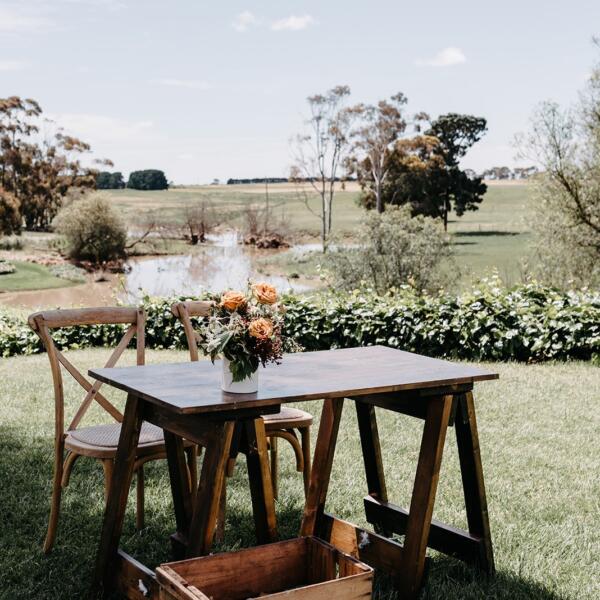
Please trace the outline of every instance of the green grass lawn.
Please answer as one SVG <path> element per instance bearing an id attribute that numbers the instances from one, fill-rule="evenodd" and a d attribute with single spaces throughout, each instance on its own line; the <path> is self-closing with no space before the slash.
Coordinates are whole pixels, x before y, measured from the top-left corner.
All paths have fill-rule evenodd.
<path id="1" fill-rule="evenodd" d="M 457 561 L 434 554 L 424 596 L 431 599 L 528 599 L 551 600 L 600 598 L 600 536 L 598 531 L 600 486 L 600 370 L 586 363 L 534 365 L 496 364 L 501 380 L 479 384 L 476 389 L 479 428 L 498 576 L 488 581 Z M 41 551 L 48 513 L 51 479 L 53 424 L 52 384 L 45 354 L 0 360 L 0 483 L 0 566 L 2 599 L 66 599 L 86 597 L 103 513 L 102 471 L 98 463 L 80 458 L 64 496 L 57 543 L 51 555 L 45 557 Z M 151 566 L 170 559 L 168 537 L 174 526 L 166 465 L 160 461 L 147 469 L 146 530 L 135 532 L 133 497 L 128 505 L 123 540 L 124 548 Z M 366 489 L 352 402 L 346 402 L 327 509 L 342 517 L 365 525 L 361 502 Z M 420 421 L 387 412 L 380 424 L 389 495 L 393 502 L 408 506 L 419 444 Z M 253 526 L 245 470 L 241 461 L 228 485 L 229 499 L 226 539 L 221 549 L 233 549 L 253 544 Z M 434 517 L 461 526 L 466 525 L 454 435 L 448 436 Z M 281 537 L 294 537 L 298 531 L 303 506 L 302 477 L 293 470 L 291 452 L 281 444 L 281 494 L 276 507 Z M 103 364 L 107 352 L 93 349 L 68 354 L 81 369 Z M 185 361 L 184 352 L 149 351 L 149 362 Z M 396 594 L 379 581 L 375 598 L 396 600 Z M 313 402 L 301 405 L 318 416 L 321 403 Z M 67 394 L 80 400 L 76 384 L 66 384 Z"/>
<path id="2" fill-rule="evenodd" d="M 48 289 L 66 287 L 75 284 L 67 280 L 56 277 L 45 266 L 28 262 L 18 261 L 11 261 L 17 269 L 14 273 L 5 275 L 0 275 L 0 292 L 6 292 Z"/>

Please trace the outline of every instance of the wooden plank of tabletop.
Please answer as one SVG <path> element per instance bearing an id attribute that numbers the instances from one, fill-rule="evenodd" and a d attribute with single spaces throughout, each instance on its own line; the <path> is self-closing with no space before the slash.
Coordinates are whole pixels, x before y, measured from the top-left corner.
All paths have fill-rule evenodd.
<path id="1" fill-rule="evenodd" d="M 90 369 L 90 376 L 148 401 L 165 406 L 178 413 L 204 413 L 270 406 L 285 402 L 353 396 L 377 393 L 397 392 L 472 383 L 478 381 L 498 378 L 498 374 L 465 364 L 454 363 L 382 346 L 310 352 L 286 355 L 281 364 L 259 368 L 259 391 L 252 394 L 230 394 L 221 391 L 221 364 L 218 360 L 214 365 L 209 361 L 161 364 L 131 367 Z"/>

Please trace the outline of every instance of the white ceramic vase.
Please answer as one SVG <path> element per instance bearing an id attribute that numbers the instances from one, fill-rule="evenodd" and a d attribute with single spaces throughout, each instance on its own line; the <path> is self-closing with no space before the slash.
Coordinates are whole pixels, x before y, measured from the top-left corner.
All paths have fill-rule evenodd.
<path id="1" fill-rule="evenodd" d="M 241 381 L 233 382 L 232 375 L 230 368 L 230 361 L 224 357 L 222 360 L 222 390 L 231 393 L 254 393 L 258 391 L 258 369 L 249 377 Z"/>

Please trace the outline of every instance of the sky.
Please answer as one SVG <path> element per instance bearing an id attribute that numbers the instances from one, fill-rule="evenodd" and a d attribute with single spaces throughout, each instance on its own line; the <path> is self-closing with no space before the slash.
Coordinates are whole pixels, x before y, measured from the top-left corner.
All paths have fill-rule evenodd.
<path id="1" fill-rule="evenodd" d="M 196 184 L 242 177 L 287 176 L 292 160 L 290 138 L 302 131 L 307 113 L 306 97 L 344 83 L 352 88 L 351 101 L 371 103 L 401 91 L 409 98 L 408 113 L 425 111 L 433 117 L 448 112 L 470 113 L 488 119 L 488 134 L 469 153 L 462 164 L 479 171 L 492 166 L 516 166 L 513 136 L 526 128 L 533 108 L 542 100 L 551 99 L 566 105 L 573 104 L 600 54 L 590 40 L 600 33 L 600 2 L 596 0 L 507 0 L 499 2 L 431 0 L 427 2 L 331 0 L 327 1 L 73 0 L 0 0 L 0 97 L 15 95 L 34 98 L 57 125 L 91 144 L 95 158 L 110 158 L 124 175 L 135 169 L 161 168 L 175 184 Z"/>

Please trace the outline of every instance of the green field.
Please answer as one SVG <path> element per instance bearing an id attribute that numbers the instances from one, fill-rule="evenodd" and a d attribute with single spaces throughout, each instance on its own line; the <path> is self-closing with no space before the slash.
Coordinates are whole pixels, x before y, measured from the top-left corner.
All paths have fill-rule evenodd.
<path id="1" fill-rule="evenodd" d="M 458 265 L 464 282 L 488 274 L 495 268 L 509 285 L 518 281 L 521 275 L 521 261 L 529 256 L 528 243 L 530 237 L 527 225 L 530 208 L 530 191 L 526 183 L 525 184 L 490 185 L 479 210 L 466 213 L 461 219 L 451 215 L 449 231 L 453 234 Z M 249 204 L 265 205 L 265 188 L 260 185 L 231 186 L 209 186 L 181 188 L 158 192 L 145 192 L 130 190 L 110 191 L 110 196 L 121 210 L 128 222 L 135 223 L 154 214 L 161 221 L 183 223 L 185 208 L 206 200 L 214 205 L 223 216 L 223 221 L 233 226 L 241 225 L 243 208 Z M 307 189 L 299 192 L 287 183 L 269 186 L 269 200 L 276 217 L 284 216 L 292 233 L 298 240 L 319 242 L 319 221 L 306 207 L 305 198 L 312 209 L 318 208 L 318 198 Z M 354 183 L 350 189 L 338 192 L 335 200 L 333 226 L 334 234 L 340 237 L 352 237 L 365 212 L 356 204 L 359 193 Z M 305 272 L 309 269 L 290 264 L 285 255 L 272 260 L 269 265 L 292 272 Z"/>
<path id="2" fill-rule="evenodd" d="M 52 274 L 47 267 L 41 265 L 28 262 L 18 261 L 11 261 L 14 265 L 16 269 L 13 274 L 0 275 L 0 292 L 10 292 L 32 290 L 52 289 L 57 288 L 66 287 L 74 284 L 65 279 L 59 278 Z"/>
<path id="3" fill-rule="evenodd" d="M 600 539 L 598 535 L 598 499 L 600 495 L 600 414 L 597 409 L 600 387 L 598 368 L 585 363 L 540 364 L 489 364 L 485 367 L 500 371 L 500 380 L 479 384 L 476 389 L 479 430 L 498 576 L 488 580 L 454 560 L 434 554 L 424 595 L 427 599 L 460 600 L 468 599 L 539 600 L 591 599 L 600 597 Z M 85 598 L 90 581 L 103 511 L 102 470 L 97 462 L 83 458 L 76 464 L 69 487 L 65 490 L 56 546 L 48 557 L 40 551 L 47 521 L 51 484 L 53 431 L 52 381 L 45 354 L 0 360 L 0 482 L 1 529 L 0 544 L 1 600 Z M 147 467 L 146 530 L 134 531 L 134 497 L 129 500 L 123 538 L 124 549 L 151 566 L 169 560 L 169 535 L 175 528 L 166 464 L 162 462 Z M 365 525 L 362 500 L 367 488 L 361 465 L 360 446 L 352 403 L 345 406 L 327 508 L 341 517 Z M 422 427 L 417 419 L 389 413 L 379 421 L 390 501 L 408 506 Z M 228 484 L 228 507 L 225 543 L 219 549 L 233 549 L 254 544 L 253 525 L 245 468 L 242 460 Z M 303 504 L 302 477 L 294 470 L 291 452 L 282 443 L 280 497 L 276 505 L 280 536 L 288 538 L 298 534 Z M 461 527 L 466 524 L 454 434 L 448 436 L 434 517 Z M 83 370 L 103 364 L 109 352 L 100 349 L 69 352 L 70 359 Z M 185 352 L 149 351 L 148 362 L 187 361 Z M 65 379 L 70 416 L 82 395 L 76 383 Z M 378 582 L 376 600 L 399 600 L 384 582 Z M 318 417 L 321 403 L 313 402 L 300 405 Z M 129 350 L 124 364 L 135 362 L 134 354 Z M 107 389 L 110 398 L 120 397 Z"/>

